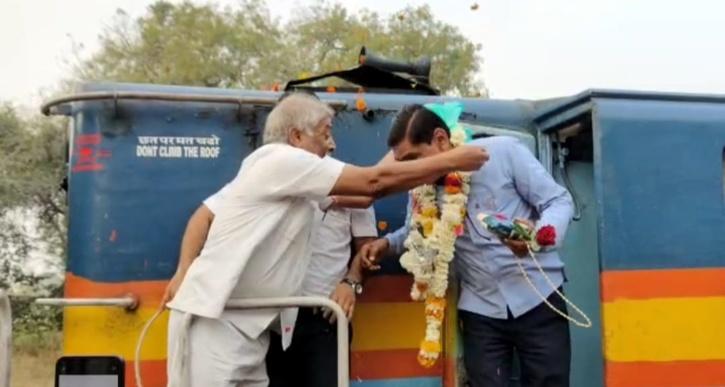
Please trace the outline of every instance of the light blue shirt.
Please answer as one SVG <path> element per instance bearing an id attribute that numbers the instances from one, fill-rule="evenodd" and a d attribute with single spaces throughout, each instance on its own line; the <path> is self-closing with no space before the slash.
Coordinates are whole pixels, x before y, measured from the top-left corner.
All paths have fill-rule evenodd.
<path id="1" fill-rule="evenodd" d="M 493 318 L 506 319 L 508 307 L 514 317 L 520 316 L 542 303 L 541 299 L 526 281 L 516 262 L 516 258 L 507 246 L 502 243 L 498 237 L 487 231 L 477 219 L 478 213 L 503 214 L 509 219 L 520 218 L 535 221 L 537 229 L 548 224 L 554 226 L 557 234 L 557 244 L 535 255 L 547 275 L 558 288 L 564 281 L 563 264 L 556 250 L 562 243 L 574 211 L 572 199 L 566 189 L 556 183 L 553 178 L 531 152 L 518 139 L 501 136 L 474 140 L 468 145 L 480 146 L 488 151 L 490 159 L 481 169 L 472 174 L 465 233 L 457 239 L 454 261 L 455 271 L 460 281 L 459 309 Z M 547 297 L 554 291 L 528 256 L 522 262 L 527 274 L 541 294 Z M 404 242 L 407 236 L 410 219 L 411 205 L 409 200 L 405 226 L 385 236 L 390 243 L 391 253 L 400 254 L 404 251 Z"/>

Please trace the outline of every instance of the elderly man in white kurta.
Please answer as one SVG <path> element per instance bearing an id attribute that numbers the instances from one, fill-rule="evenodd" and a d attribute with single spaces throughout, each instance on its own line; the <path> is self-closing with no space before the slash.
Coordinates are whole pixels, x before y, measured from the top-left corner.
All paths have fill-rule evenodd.
<path id="1" fill-rule="evenodd" d="M 453 170 L 477 170 L 487 159 L 487 153 L 479 148 L 461 147 L 433 158 L 364 168 L 344 164 L 332 158 L 325 157 L 334 112 L 327 106 L 309 95 L 297 94 L 284 99 L 270 112 L 265 125 L 265 144 L 245 159 L 238 174 L 228 185 L 228 190 L 211 227 L 203 250 L 190 266 L 173 300 L 167 305 L 171 310 L 169 322 L 169 386 L 209 387 L 214 386 L 268 386 L 264 360 L 268 347 L 268 327 L 279 315 L 279 310 L 243 310 L 225 311 L 224 307 L 229 298 L 252 298 L 289 296 L 298 294 L 310 255 L 310 232 L 314 210 L 312 202 L 324 200 L 328 195 L 361 195 L 377 197 L 432 182 Z"/>

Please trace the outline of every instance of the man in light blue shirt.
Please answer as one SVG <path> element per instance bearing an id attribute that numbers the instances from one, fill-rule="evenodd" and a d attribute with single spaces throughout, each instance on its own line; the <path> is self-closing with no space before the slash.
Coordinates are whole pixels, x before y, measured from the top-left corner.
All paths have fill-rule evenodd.
<path id="1" fill-rule="evenodd" d="M 528 257 L 526 246 L 521 242 L 505 241 L 486 230 L 476 217 L 479 213 L 498 214 L 528 222 L 537 229 L 547 225 L 554 226 L 557 236 L 556 245 L 536 254 L 547 276 L 560 288 L 565 279 L 562 262 L 556 250 L 563 240 L 573 212 L 573 202 L 568 192 L 556 182 L 529 150 L 514 137 L 490 137 L 476 140 L 469 143 L 486 149 L 491 159 L 480 169 L 472 174 L 465 231 L 457 240 L 454 260 L 455 272 L 460 282 L 459 315 L 462 322 L 465 366 L 471 387 L 507 386 L 510 378 L 513 350 L 520 356 L 522 386 L 569 386 L 570 341 L 568 322 L 549 308 L 526 280 L 516 262 L 518 256 L 534 286 L 559 310 L 566 311 L 566 305 Z M 388 142 L 397 160 L 410 160 L 433 155 L 451 148 L 450 132 L 444 121 L 429 109 L 419 105 L 408 105 L 400 112 L 393 125 Z M 404 251 L 404 242 L 407 236 L 411 210 L 409 201 L 406 226 L 367 245 L 360 252 L 369 267 L 375 268 L 380 259 L 387 254 L 398 256 Z"/>

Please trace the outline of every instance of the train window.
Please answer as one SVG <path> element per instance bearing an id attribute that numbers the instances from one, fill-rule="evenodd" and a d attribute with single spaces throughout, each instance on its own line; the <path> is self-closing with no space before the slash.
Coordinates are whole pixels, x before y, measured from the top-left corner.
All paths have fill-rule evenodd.
<path id="1" fill-rule="evenodd" d="M 573 220 L 577 221 L 581 220 L 583 208 L 582 199 L 570 176 L 571 169 L 574 167 L 581 172 L 581 167 L 591 169 L 593 165 L 593 129 L 591 117 L 588 113 L 580 119 L 567 125 L 562 127 L 551 133 L 552 165 L 552 173 L 558 182 L 566 187 L 570 193 L 574 202 L 575 210 Z"/>
<path id="2" fill-rule="evenodd" d="M 587 116 L 581 120 L 558 130 L 551 136 L 553 153 L 558 162 L 560 157 L 565 157 L 566 161 L 570 161 L 593 162 L 593 137 L 591 117 Z"/>

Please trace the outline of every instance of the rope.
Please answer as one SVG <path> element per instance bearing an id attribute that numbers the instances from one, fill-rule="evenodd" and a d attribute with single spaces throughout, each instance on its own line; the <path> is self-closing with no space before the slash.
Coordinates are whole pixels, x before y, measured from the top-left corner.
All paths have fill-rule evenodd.
<path id="1" fill-rule="evenodd" d="M 136 383 L 137 387 L 143 387 L 141 371 L 141 352 L 145 339 L 150 328 L 153 324 L 161 315 L 164 311 L 163 304 L 155 313 L 145 324 L 142 329 L 136 344 L 135 353 L 134 364 L 134 368 Z"/>
<path id="2" fill-rule="evenodd" d="M 539 271 L 554 292 L 563 300 L 577 312 L 580 316 L 584 318 L 585 322 L 582 322 L 570 316 L 566 313 L 560 310 L 549 302 L 547 298 L 543 295 L 533 283 L 526 272 L 521 262 L 524 258 L 517 257 L 516 262 L 525 279 L 530 286 L 541 299 L 551 310 L 577 326 L 585 328 L 590 328 L 592 325 L 591 321 L 587 315 L 571 301 L 560 292 L 557 287 L 545 272 L 533 253 L 529 245 L 527 243 L 527 250 L 531 258 Z"/>

